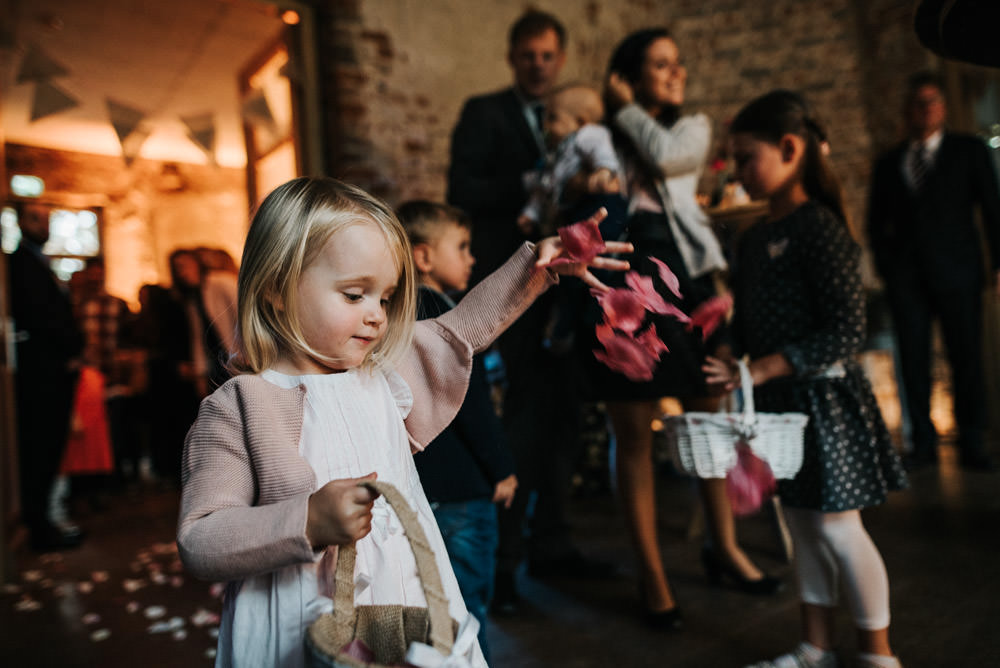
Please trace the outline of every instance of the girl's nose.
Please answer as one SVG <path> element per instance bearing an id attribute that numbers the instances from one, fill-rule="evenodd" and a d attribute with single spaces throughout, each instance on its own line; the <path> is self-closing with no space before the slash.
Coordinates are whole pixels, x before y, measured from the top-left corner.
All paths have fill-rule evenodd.
<path id="1" fill-rule="evenodd" d="M 380 302 L 376 302 L 373 307 L 367 310 L 365 317 L 365 323 L 371 326 L 380 326 L 387 318 L 385 307 Z"/>

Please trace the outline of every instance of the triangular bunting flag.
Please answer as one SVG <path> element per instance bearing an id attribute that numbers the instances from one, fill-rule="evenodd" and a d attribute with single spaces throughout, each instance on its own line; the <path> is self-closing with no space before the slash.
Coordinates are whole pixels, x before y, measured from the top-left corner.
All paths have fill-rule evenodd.
<path id="1" fill-rule="evenodd" d="M 106 97 L 106 102 L 112 124 L 119 139 L 124 149 L 125 140 L 139 125 L 142 121 L 145 115 L 143 112 Z"/>
<path id="2" fill-rule="evenodd" d="M 210 158 L 214 159 L 214 154 L 216 130 L 213 113 L 210 112 L 194 116 L 182 117 L 181 119 L 188 129 L 188 137 L 203 150 Z"/>
<path id="3" fill-rule="evenodd" d="M 142 146 L 151 133 L 150 131 L 144 128 L 138 128 L 129 134 L 126 139 L 122 140 L 122 151 L 126 166 L 131 166 L 133 162 L 138 156 Z"/>
<path id="4" fill-rule="evenodd" d="M 79 106 L 79 100 L 53 84 L 46 81 L 39 81 L 35 87 L 32 104 L 30 121 L 33 122 L 44 117 L 72 108 Z"/>
<path id="5" fill-rule="evenodd" d="M 276 122 L 272 114 L 265 96 L 262 90 L 254 90 L 248 98 L 243 102 L 242 109 L 244 120 L 252 125 L 259 125 L 273 131 L 276 129 Z"/>
<path id="6" fill-rule="evenodd" d="M 18 84 L 30 81 L 46 81 L 56 76 L 65 75 L 69 73 L 68 69 L 50 57 L 36 45 L 30 44 L 23 59 L 16 80 Z"/>

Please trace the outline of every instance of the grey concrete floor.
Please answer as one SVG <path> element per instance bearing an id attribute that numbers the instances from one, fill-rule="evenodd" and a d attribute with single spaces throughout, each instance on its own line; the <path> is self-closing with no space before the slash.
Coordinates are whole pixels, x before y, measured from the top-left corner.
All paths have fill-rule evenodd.
<path id="1" fill-rule="evenodd" d="M 489 630 L 494 665 L 502 668 L 638 666 L 735 667 L 782 652 L 798 641 L 798 608 L 792 586 L 774 597 L 761 598 L 709 585 L 699 563 L 699 540 L 687 537 L 695 497 L 689 480 L 662 474 L 659 487 L 661 537 L 666 567 L 687 625 L 676 633 L 653 633 L 641 624 L 630 548 L 615 501 L 608 491 L 595 491 L 575 499 L 572 515 L 575 537 L 584 553 L 619 564 L 619 576 L 606 580 L 535 579 L 522 574 L 519 582 L 525 605 L 518 617 L 493 619 Z M 15 668 L 35 666 L 211 666 L 215 621 L 221 605 L 212 584 L 186 577 L 176 559 L 173 540 L 177 508 L 177 492 L 149 487 L 113 497 L 111 505 L 100 513 L 78 508 L 78 518 L 89 534 L 86 543 L 76 550 L 42 556 L 26 551 L 18 555 L 16 579 L 0 588 L 0 666 Z M 956 468 L 952 448 L 942 446 L 940 467 L 914 473 L 910 490 L 894 494 L 887 505 L 864 512 L 865 523 L 883 553 L 890 576 L 893 613 L 892 642 L 904 665 L 910 668 L 949 666 L 1000 666 L 1000 474 L 967 473 Z M 762 567 L 787 579 L 789 575 L 770 516 L 763 514 L 740 521 L 741 542 Z M 848 618 L 842 614 L 838 650 L 846 666 L 851 664 L 855 643 Z"/>

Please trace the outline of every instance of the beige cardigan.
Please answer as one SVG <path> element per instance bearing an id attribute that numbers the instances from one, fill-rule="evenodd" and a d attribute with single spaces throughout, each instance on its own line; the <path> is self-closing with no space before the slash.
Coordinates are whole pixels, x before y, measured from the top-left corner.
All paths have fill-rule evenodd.
<path id="1" fill-rule="evenodd" d="M 254 374 L 234 377 L 201 403 L 199 414 L 186 439 L 182 467 L 182 496 L 177 538 L 181 558 L 187 570 L 196 577 L 222 581 L 240 579 L 315 560 L 316 555 L 305 534 L 309 495 L 317 489 L 314 471 L 299 454 L 305 388 L 282 389 Z M 457 307 L 437 318 L 418 322 L 411 351 L 397 369 L 413 393 L 413 407 L 405 421 L 412 449 L 420 450 L 451 422 L 465 397 L 474 353 L 484 349 L 557 279 L 553 273 L 534 269 L 536 258 L 533 246 L 525 243 L 514 256 L 464 297 Z"/>

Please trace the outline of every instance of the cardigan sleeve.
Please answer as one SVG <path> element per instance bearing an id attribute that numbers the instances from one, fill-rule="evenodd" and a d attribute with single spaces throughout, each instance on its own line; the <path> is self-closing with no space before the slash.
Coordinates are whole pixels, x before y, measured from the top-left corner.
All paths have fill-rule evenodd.
<path id="1" fill-rule="evenodd" d="M 177 538 L 180 557 L 186 569 L 196 577 L 212 580 L 233 580 L 266 573 L 291 565 L 314 561 L 317 557 L 305 534 L 309 496 L 315 484 L 314 476 L 304 460 L 298 459 L 305 468 L 288 469 L 274 455 L 290 446 L 283 442 L 294 429 L 296 411 L 301 417 L 301 394 L 291 392 L 254 403 L 245 383 L 234 381 L 226 384 L 202 402 L 198 417 L 186 438 L 182 466 L 182 496 Z M 251 455 L 250 438 L 258 438 L 268 442 L 256 444 Z M 260 503 L 262 486 L 265 498 L 281 499 L 272 503 Z M 275 494 L 268 489 L 287 487 L 288 494 Z M 254 428 L 254 422 L 268 423 L 270 428 Z M 248 418 L 249 407 L 260 414 Z"/>
<path id="2" fill-rule="evenodd" d="M 672 127 L 665 127 L 635 103 L 623 106 L 614 116 L 614 123 L 631 141 L 646 163 L 658 169 L 663 177 L 699 171 L 706 160 L 711 140 L 711 124 L 707 116 L 700 114 L 682 117 Z"/>
<path id="3" fill-rule="evenodd" d="M 454 419 L 465 397 L 471 371 L 473 354 L 484 350 L 529 307 L 533 300 L 557 280 L 553 273 L 535 268 L 536 256 L 533 244 L 525 243 L 508 261 L 469 292 L 455 308 L 437 318 L 419 321 L 416 326 L 413 349 L 400 365 L 399 372 L 409 385 L 414 397 L 413 408 L 405 421 L 413 451 L 421 450 Z"/>

